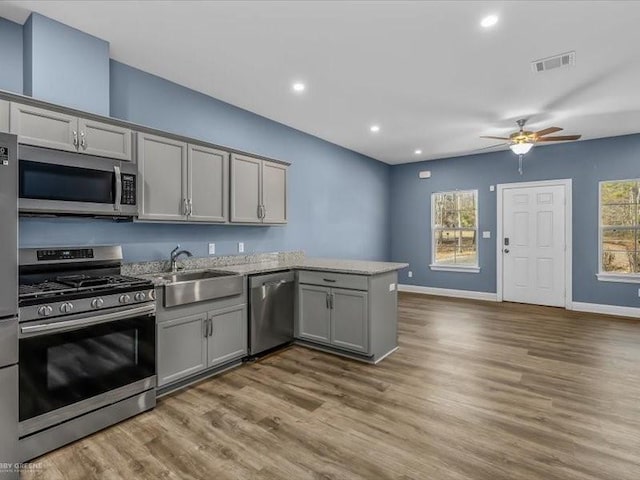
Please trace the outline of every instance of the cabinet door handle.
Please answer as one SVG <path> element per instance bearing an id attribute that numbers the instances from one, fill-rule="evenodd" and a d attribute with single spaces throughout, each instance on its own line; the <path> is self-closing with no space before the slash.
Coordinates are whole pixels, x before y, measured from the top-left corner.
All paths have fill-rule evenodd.
<path id="1" fill-rule="evenodd" d="M 188 212 L 187 210 L 187 215 L 191 216 L 193 211 L 192 205 L 193 206 L 192 200 L 190 197 L 187 202 L 187 206 Z"/>
<path id="2" fill-rule="evenodd" d="M 330 283 L 336 283 L 336 280 L 335 279 L 331 279 L 323 278 L 324 281 Z"/>
<path id="3" fill-rule="evenodd" d="M 73 131 L 73 143 L 74 147 L 78 147 L 78 135 L 77 131 Z"/>
<path id="4" fill-rule="evenodd" d="M 81 138 L 80 145 L 85 151 L 87 147 L 87 143 L 84 130 L 80 134 Z"/>
<path id="5" fill-rule="evenodd" d="M 209 337 L 213 335 L 213 324 L 212 319 L 209 319 Z"/>
<path id="6" fill-rule="evenodd" d="M 263 204 L 262 207 L 262 219 L 266 218 L 266 211 L 267 211 L 265 206 Z"/>
<path id="7" fill-rule="evenodd" d="M 208 335 L 209 323 L 208 325 L 209 320 L 207 319 L 205 319 L 203 325 L 203 336 L 204 338 L 208 337 Z"/>
<path id="8" fill-rule="evenodd" d="M 330 295 L 330 309 L 334 310 L 334 295 L 332 292 Z"/>
<path id="9" fill-rule="evenodd" d="M 330 309 L 330 293 L 326 293 L 326 308 L 329 309 Z"/>
<path id="10" fill-rule="evenodd" d="M 187 198 L 183 198 L 183 215 L 187 216 L 189 212 L 188 211 L 188 202 Z"/>

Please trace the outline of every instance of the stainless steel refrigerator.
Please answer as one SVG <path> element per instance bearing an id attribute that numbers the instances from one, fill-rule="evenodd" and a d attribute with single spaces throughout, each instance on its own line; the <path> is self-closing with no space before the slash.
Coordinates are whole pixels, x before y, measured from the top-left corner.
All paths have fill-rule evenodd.
<path id="1" fill-rule="evenodd" d="M 17 479 L 19 475 L 14 466 L 18 459 L 17 445 L 18 441 L 18 318 L 18 183 L 17 136 L 0 133 L 0 480 Z"/>

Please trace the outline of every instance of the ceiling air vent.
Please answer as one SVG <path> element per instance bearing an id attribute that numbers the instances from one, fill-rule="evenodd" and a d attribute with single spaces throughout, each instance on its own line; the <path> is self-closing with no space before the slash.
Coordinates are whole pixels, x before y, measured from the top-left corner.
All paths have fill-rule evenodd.
<path id="1" fill-rule="evenodd" d="M 531 65 L 534 72 L 539 73 L 549 70 L 568 67 L 575 65 L 575 50 L 570 52 L 564 53 L 557 55 L 533 61 Z"/>

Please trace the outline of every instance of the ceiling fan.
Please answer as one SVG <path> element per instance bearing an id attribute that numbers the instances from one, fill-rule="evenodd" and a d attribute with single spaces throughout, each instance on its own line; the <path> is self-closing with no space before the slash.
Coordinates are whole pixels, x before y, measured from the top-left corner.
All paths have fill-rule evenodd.
<path id="1" fill-rule="evenodd" d="M 547 136 L 549 135 L 564 130 L 559 127 L 549 127 L 535 132 L 524 130 L 527 119 L 520 119 L 516 122 L 519 127 L 519 131 L 512 133 L 509 137 L 487 136 L 481 136 L 480 138 L 494 139 L 499 140 L 504 140 L 505 142 L 483 148 L 482 150 L 507 145 L 515 154 L 519 156 L 519 171 L 522 175 L 522 156 L 529 152 L 536 143 L 545 142 L 568 141 L 581 139 L 581 135 Z"/>

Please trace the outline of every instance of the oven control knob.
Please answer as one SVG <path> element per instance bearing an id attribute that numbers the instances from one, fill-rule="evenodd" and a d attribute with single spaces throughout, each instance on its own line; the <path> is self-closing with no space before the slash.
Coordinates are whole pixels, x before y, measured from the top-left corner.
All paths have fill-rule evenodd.
<path id="1" fill-rule="evenodd" d="M 131 296 L 127 294 L 124 294 L 119 297 L 119 301 L 121 304 L 125 304 L 130 302 L 131 300 Z"/>
<path id="2" fill-rule="evenodd" d="M 101 308 L 104 304 L 104 300 L 101 298 L 96 298 L 92 300 L 91 303 L 92 308 L 96 309 Z"/>
<path id="3" fill-rule="evenodd" d="M 41 306 L 38 310 L 38 315 L 41 316 L 48 316 L 52 314 L 53 310 L 51 306 L 47 305 L 43 306 Z"/>
<path id="4" fill-rule="evenodd" d="M 74 308 L 73 304 L 69 302 L 67 302 L 60 305 L 59 309 L 61 313 L 70 313 Z"/>
<path id="5" fill-rule="evenodd" d="M 135 298 L 136 301 L 141 302 L 139 301 L 144 301 L 146 298 L 146 296 L 144 292 L 139 292 L 137 293 L 136 293 L 134 298 Z"/>
<path id="6" fill-rule="evenodd" d="M 155 290 L 150 290 L 148 295 L 149 299 L 153 300 L 157 299 L 156 298 Z"/>

